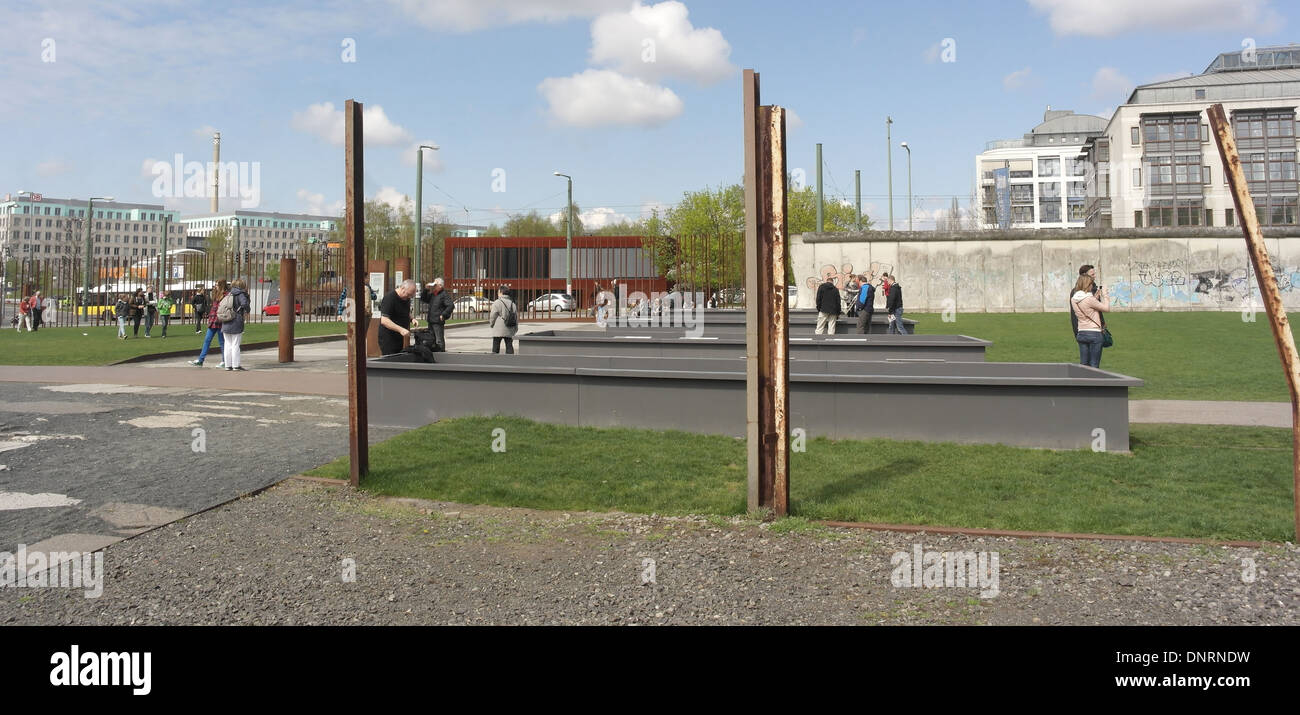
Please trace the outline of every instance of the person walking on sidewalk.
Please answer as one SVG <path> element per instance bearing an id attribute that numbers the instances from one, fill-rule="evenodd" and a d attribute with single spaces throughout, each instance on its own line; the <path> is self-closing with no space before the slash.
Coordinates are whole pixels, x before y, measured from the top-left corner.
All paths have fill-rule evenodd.
<path id="1" fill-rule="evenodd" d="M 887 273 L 883 275 L 891 282 L 886 307 L 889 323 L 887 333 L 905 335 L 909 334 L 903 322 L 903 291 L 901 285 L 893 275 Z"/>
<path id="2" fill-rule="evenodd" d="M 502 342 L 504 339 L 506 354 L 514 354 L 513 340 L 518 330 L 517 308 L 511 298 L 509 288 L 502 286 L 498 292 L 498 298 L 493 303 L 490 310 L 489 322 L 492 338 L 492 353 L 499 353 Z"/>
<path id="3" fill-rule="evenodd" d="M 223 302 L 228 301 L 233 317 L 229 320 L 220 321 L 224 340 L 223 352 L 226 371 L 238 370 L 242 372 L 240 346 L 245 325 L 245 318 L 251 311 L 251 302 L 247 292 L 247 285 L 243 278 L 235 280 L 229 295 L 223 298 Z M 219 304 L 217 318 L 225 317 Z"/>
<path id="4" fill-rule="evenodd" d="M 160 323 L 162 327 L 162 338 L 166 338 L 169 324 L 174 306 L 174 301 L 168 294 L 164 294 L 157 302 L 157 310 Z"/>
<path id="5" fill-rule="evenodd" d="M 207 303 L 209 307 L 207 315 L 207 329 L 198 359 L 189 363 L 201 367 L 210 349 L 211 340 L 215 337 L 218 342 L 218 347 L 224 352 L 224 340 L 221 328 L 221 322 L 217 320 L 216 313 L 219 302 L 224 295 L 228 285 L 225 279 L 220 279 L 213 289 L 212 300 Z M 225 367 L 224 359 L 217 367 Z"/>

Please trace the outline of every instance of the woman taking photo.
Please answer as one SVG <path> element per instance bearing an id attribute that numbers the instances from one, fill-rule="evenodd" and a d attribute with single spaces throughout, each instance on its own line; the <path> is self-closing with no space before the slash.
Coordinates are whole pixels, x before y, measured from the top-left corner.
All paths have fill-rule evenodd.
<path id="1" fill-rule="evenodd" d="M 1080 364 L 1099 368 L 1103 343 L 1103 320 L 1102 313 L 1110 310 L 1109 298 L 1102 287 L 1095 286 L 1094 279 L 1088 275 L 1083 275 L 1078 278 L 1071 299 L 1071 307 L 1078 321 L 1078 332 L 1076 337 L 1080 353 Z"/>

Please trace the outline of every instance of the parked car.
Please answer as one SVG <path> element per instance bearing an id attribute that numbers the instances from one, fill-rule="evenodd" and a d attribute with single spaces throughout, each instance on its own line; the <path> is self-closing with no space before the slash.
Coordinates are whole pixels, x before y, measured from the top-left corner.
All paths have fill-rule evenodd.
<path id="1" fill-rule="evenodd" d="M 263 306 L 262 313 L 265 316 L 276 316 L 280 315 L 280 307 L 279 300 L 275 299 L 268 302 L 267 306 Z M 295 301 L 295 315 L 301 315 L 302 311 L 302 303 L 299 301 Z"/>
<path id="2" fill-rule="evenodd" d="M 464 296 L 454 300 L 454 310 L 457 312 L 480 313 L 486 313 L 490 311 L 491 305 L 491 301 L 483 297 L 477 296 Z"/>
<path id="3" fill-rule="evenodd" d="M 570 294 L 554 293 L 541 295 L 527 304 L 526 310 L 539 312 L 560 311 L 576 311 L 576 300 Z"/>

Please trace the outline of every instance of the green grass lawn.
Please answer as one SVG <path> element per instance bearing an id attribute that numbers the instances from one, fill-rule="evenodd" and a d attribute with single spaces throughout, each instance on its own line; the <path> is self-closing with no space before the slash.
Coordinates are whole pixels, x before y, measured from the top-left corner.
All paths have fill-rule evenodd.
<path id="1" fill-rule="evenodd" d="M 1118 312 L 1108 315 L 1108 325 L 1115 337 L 1115 346 L 1103 351 L 1101 368 L 1146 380 L 1146 386 L 1129 390 L 1131 399 L 1167 399 L 1255 401 L 1290 401 L 1285 379 L 1266 314 L 1257 313 L 1255 322 L 1243 322 L 1239 312 Z M 1035 313 L 1007 314 L 957 313 L 953 322 L 943 323 L 939 314 L 905 313 L 905 317 L 917 319 L 920 334 L 962 334 L 993 341 L 986 359 L 1001 362 L 1078 362 L 1078 350 L 1069 326 L 1068 313 Z M 1300 314 L 1291 314 L 1292 326 Z"/>
<path id="2" fill-rule="evenodd" d="M 1293 540 L 1290 432 L 1282 429 L 1200 426 L 1134 425 L 1129 455 L 915 442 L 810 440 L 805 453 L 792 454 L 792 514 L 803 518 L 1007 529 L 1279 541 Z M 735 439 L 676 432 L 566 427 L 503 417 L 447 420 L 406 433 L 371 447 L 370 472 L 362 487 L 379 494 L 481 504 L 552 509 L 677 514 L 742 514 L 746 509 L 744 442 Z M 314 476 L 348 478 L 346 457 L 312 471 Z M 493 428 L 506 429 L 506 452 L 492 452 Z"/>
<path id="3" fill-rule="evenodd" d="M 11 328 L 0 331 L 0 364 L 15 365 L 103 365 L 142 355 L 192 349 L 197 357 L 205 333 L 195 334 L 191 320 L 187 325 L 174 324 L 169 327 L 167 339 L 161 339 L 161 326 L 154 326 L 152 339 L 144 339 L 143 322 L 139 336 L 124 340 L 117 339 L 117 325 L 81 328 L 69 327 L 44 328 L 34 333 L 19 332 Z M 294 336 L 301 337 L 345 333 L 346 325 L 340 321 L 322 322 L 296 322 Z M 247 324 L 243 340 L 244 345 L 278 339 L 278 323 Z M 213 351 L 220 355 L 214 340 Z M 133 330 L 128 326 L 128 336 Z"/>

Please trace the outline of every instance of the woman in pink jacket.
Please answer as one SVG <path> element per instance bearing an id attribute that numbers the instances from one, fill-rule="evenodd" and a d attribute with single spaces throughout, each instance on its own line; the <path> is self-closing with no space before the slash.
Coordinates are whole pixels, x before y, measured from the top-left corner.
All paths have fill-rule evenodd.
<path id="1" fill-rule="evenodd" d="M 1102 313 L 1110 310 L 1109 299 L 1103 288 L 1098 287 L 1094 293 L 1094 279 L 1088 275 L 1082 275 L 1077 280 L 1074 292 L 1071 297 L 1071 307 L 1078 320 L 1078 332 L 1076 337 L 1079 347 L 1081 364 L 1099 368 L 1102 350 L 1103 336 L 1103 322 Z"/>

